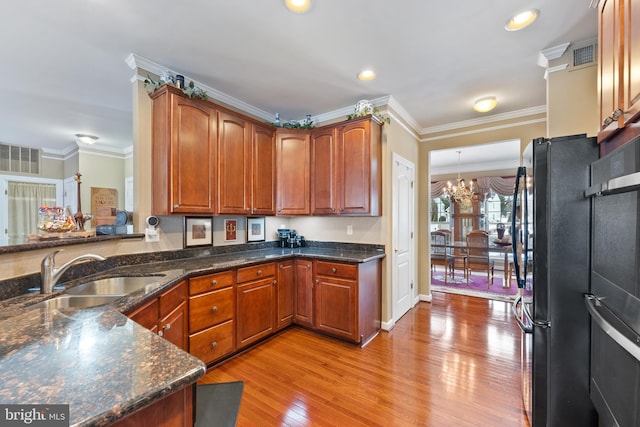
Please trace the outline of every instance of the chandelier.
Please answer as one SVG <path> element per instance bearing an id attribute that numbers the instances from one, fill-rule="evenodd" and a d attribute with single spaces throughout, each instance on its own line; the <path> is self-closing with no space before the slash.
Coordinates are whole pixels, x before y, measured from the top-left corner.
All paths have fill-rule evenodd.
<path id="1" fill-rule="evenodd" d="M 475 193 L 474 188 L 474 180 L 472 180 L 469 186 L 466 185 L 465 180 L 460 177 L 460 163 L 461 151 L 456 151 L 458 154 L 458 172 L 457 185 L 452 185 L 451 181 L 448 181 L 447 186 L 444 190 L 444 195 L 462 206 L 467 208 L 471 206 L 473 198 Z"/>

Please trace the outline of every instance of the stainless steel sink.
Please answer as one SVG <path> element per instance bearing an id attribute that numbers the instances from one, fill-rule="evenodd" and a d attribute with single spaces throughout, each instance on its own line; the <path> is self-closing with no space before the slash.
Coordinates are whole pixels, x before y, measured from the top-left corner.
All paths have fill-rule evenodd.
<path id="1" fill-rule="evenodd" d="M 95 307 L 105 305 L 116 300 L 117 299 L 122 297 L 122 295 L 95 295 L 91 296 L 85 295 L 61 295 L 61 296 L 47 300 L 27 307 L 30 308 L 45 308 L 49 309 L 64 308 L 79 308 L 77 309 Z"/>
<path id="2" fill-rule="evenodd" d="M 150 287 L 155 289 L 154 284 L 158 286 L 165 276 L 164 273 L 150 276 L 119 276 L 92 281 L 66 290 L 65 293 L 71 295 L 123 295 L 131 293 L 144 288 Z"/>

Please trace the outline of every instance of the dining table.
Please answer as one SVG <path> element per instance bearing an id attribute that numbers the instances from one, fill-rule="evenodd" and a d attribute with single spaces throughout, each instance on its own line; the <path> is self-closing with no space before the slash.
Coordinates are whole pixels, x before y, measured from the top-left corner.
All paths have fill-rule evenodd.
<path id="1" fill-rule="evenodd" d="M 504 254 L 504 279 L 502 287 L 509 288 L 511 285 L 508 279 L 509 267 L 509 256 L 512 252 L 512 245 L 508 243 L 497 242 L 495 241 L 489 241 L 489 252 Z M 466 241 L 451 241 L 444 245 L 432 244 L 431 247 L 443 247 L 454 250 L 453 255 L 463 256 L 467 248 Z"/>

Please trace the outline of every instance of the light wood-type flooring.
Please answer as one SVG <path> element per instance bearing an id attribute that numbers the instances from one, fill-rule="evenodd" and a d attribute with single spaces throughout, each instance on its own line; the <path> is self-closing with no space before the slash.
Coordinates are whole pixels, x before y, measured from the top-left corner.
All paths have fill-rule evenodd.
<path id="1" fill-rule="evenodd" d="M 520 333 L 513 320 L 509 303 L 465 296 L 434 292 L 432 303 L 421 302 L 400 319 L 390 332 L 383 332 L 363 349 L 298 327 L 293 327 L 239 356 L 208 371 L 201 383 L 245 381 L 237 426 L 435 426 L 512 427 L 529 426 L 522 408 L 520 381 Z"/>

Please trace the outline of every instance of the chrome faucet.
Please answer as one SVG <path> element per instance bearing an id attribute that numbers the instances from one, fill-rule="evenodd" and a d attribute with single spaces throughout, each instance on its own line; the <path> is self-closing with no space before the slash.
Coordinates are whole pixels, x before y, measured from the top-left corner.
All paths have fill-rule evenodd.
<path id="1" fill-rule="evenodd" d="M 62 250 L 57 250 L 45 256 L 45 257 L 41 263 L 41 293 L 46 294 L 51 293 L 55 284 L 56 284 L 62 275 L 68 268 L 77 263 L 82 261 L 93 260 L 103 261 L 107 258 L 93 254 L 89 254 L 81 255 L 70 260 L 58 268 L 55 267 L 55 255 Z"/>

